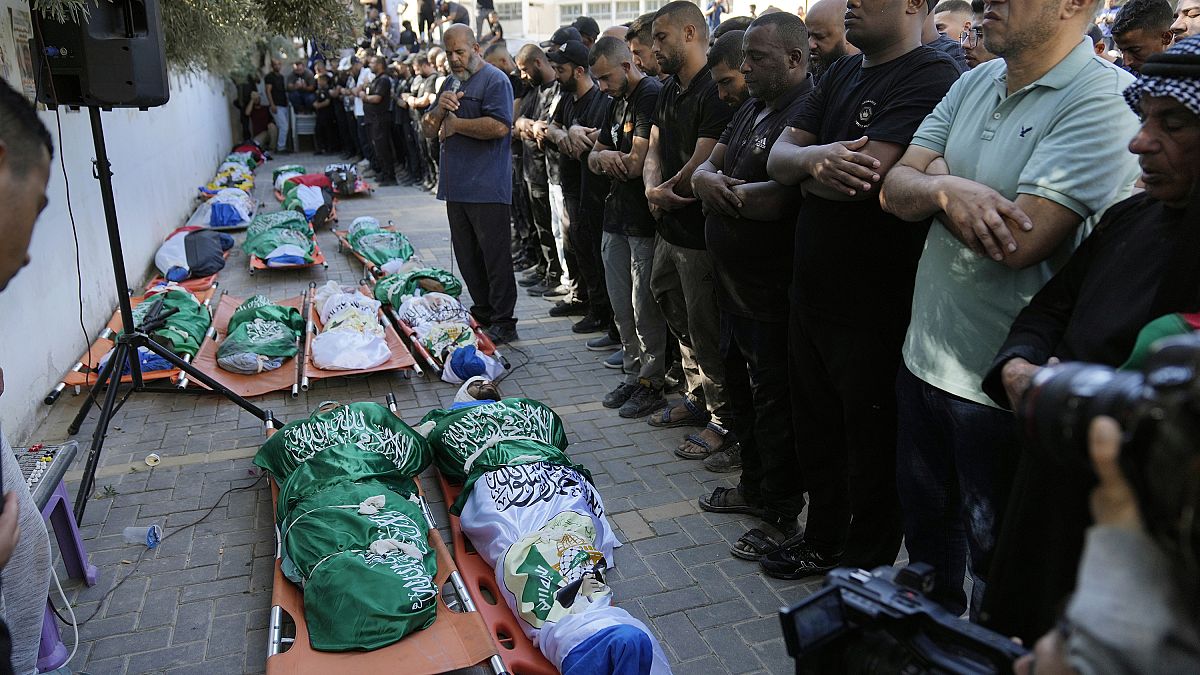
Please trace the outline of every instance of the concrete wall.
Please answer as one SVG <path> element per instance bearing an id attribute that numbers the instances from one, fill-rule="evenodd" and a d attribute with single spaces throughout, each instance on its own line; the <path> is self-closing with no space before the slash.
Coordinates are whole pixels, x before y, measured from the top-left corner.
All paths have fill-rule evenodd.
<path id="1" fill-rule="evenodd" d="M 80 301 L 77 289 L 75 251 L 66 198 L 67 179 L 79 238 L 84 323 L 93 335 L 105 325 L 117 303 L 98 182 L 92 178 L 93 142 L 87 111 L 69 112 L 60 108 L 61 142 L 57 138 L 56 112 L 44 111 L 39 114 L 55 138 L 56 155 L 48 186 L 49 204 L 36 225 L 30 250 L 31 262 L 0 296 L 0 367 L 4 368 L 5 391 L 0 400 L 0 421 L 10 442 L 25 441 L 48 410 L 40 401 L 86 348 L 79 322 Z M 232 144 L 231 108 L 222 80 L 208 75 L 174 73 L 171 78 L 171 100 L 166 106 L 145 111 L 119 110 L 102 113 L 107 148 L 114 174 L 114 189 L 129 283 L 136 289 L 147 281 L 154 254 L 165 235 L 182 224 L 195 206 L 196 187 L 207 182 Z M 69 391 L 57 405 L 73 404 Z M 59 156 L 65 161 L 65 178 Z"/>

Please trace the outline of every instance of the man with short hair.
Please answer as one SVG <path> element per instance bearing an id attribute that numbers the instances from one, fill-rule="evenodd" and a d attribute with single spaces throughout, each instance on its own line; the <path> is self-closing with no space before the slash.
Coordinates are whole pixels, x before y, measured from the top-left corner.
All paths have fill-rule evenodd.
<path id="1" fill-rule="evenodd" d="M 277 154 L 286 154 L 286 145 L 290 126 L 289 103 L 286 84 L 281 72 L 282 64 L 279 59 L 271 59 L 270 70 L 263 80 L 270 112 L 274 120 L 278 133 L 278 137 L 276 150 Z"/>
<path id="2" fill-rule="evenodd" d="M 820 0 L 809 8 L 806 18 L 806 25 L 809 37 L 810 70 L 817 78 L 842 56 L 858 53 L 858 48 L 848 43 L 845 36 L 844 15 L 847 7 L 843 0 Z"/>
<path id="3" fill-rule="evenodd" d="M 1120 8 L 1112 25 L 1111 33 L 1115 46 L 1120 50 L 1126 67 L 1135 74 L 1139 72 L 1142 64 L 1152 55 L 1165 51 L 1174 38 L 1171 28 L 1173 20 L 1171 6 L 1167 0 L 1129 0 Z"/>
<path id="4" fill-rule="evenodd" d="M 724 365 L 720 356 L 718 315 L 711 261 L 704 239 L 704 213 L 690 186 L 693 171 L 706 160 L 732 116 L 732 109 L 718 98 L 716 86 L 706 62 L 707 26 L 698 6 L 686 0 L 674 0 L 658 10 L 653 21 L 653 52 L 662 71 L 670 75 L 660 95 L 644 170 L 646 197 L 652 213 L 659 217 L 652 288 L 669 327 L 679 342 L 687 387 L 682 398 L 655 415 L 650 423 L 655 426 L 703 426 L 702 432 L 687 435 L 674 453 L 681 458 L 700 460 L 737 442 L 728 429 L 731 403 L 724 389 Z"/>
<path id="5" fill-rule="evenodd" d="M 364 100 L 371 82 L 375 79 L 375 75 L 369 63 L 364 68 L 361 63 L 357 68 L 356 77 L 353 92 L 353 109 L 355 120 L 355 130 L 357 134 L 359 145 L 364 159 L 358 164 L 362 166 L 371 167 L 375 166 L 375 154 L 374 147 L 366 121 L 366 110 L 364 106 Z"/>
<path id="6" fill-rule="evenodd" d="M 1094 53 L 1099 57 L 1119 67 L 1123 66 L 1123 61 L 1118 57 L 1112 56 L 1109 52 L 1101 28 L 1097 25 L 1093 23 L 1088 28 L 1086 35 L 1092 43 Z"/>
<path id="7" fill-rule="evenodd" d="M 392 186 L 398 184 L 395 177 L 395 162 L 392 144 L 392 81 L 386 70 L 386 58 L 377 55 L 371 59 L 371 67 L 375 77 L 369 85 L 363 98 L 365 118 L 374 150 L 373 167 L 379 186 Z"/>
<path id="8" fill-rule="evenodd" d="M 589 50 L 593 47 L 600 34 L 599 26 L 595 19 L 587 16 L 578 16 L 571 25 L 579 32 L 582 44 Z"/>
<path id="9" fill-rule="evenodd" d="M 1055 0 L 1023 0 L 1016 3 L 989 5 L 984 37 L 988 49 L 1000 57 L 967 74 L 923 122 L 907 152 L 887 178 L 881 196 L 886 210 L 908 221 L 934 221 L 925 240 L 896 389 L 899 408 L 898 481 L 904 512 L 906 544 L 911 560 L 934 566 L 936 598 L 957 614 L 969 607 L 962 585 L 968 561 L 974 582 L 970 610 L 978 614 L 1014 456 L 1013 415 L 997 408 L 981 389 L 981 381 L 1013 318 L 1069 256 L 1091 223 L 1080 226 L 1131 190 L 1137 163 L 1116 143 L 1094 142 L 1097 128 L 1112 138 L 1130 138 L 1138 122 L 1122 104 L 1120 93 L 1133 78 L 1094 56 L 1091 40 L 1083 36 L 1094 14 L 1095 0 L 1064 5 Z"/>
<path id="10" fill-rule="evenodd" d="M 600 90 L 617 99 L 600 127 L 599 135 L 587 159 L 590 170 L 612 179 L 603 208 L 603 228 L 601 252 L 607 290 L 622 350 L 623 381 L 603 398 L 604 407 L 618 408 L 621 418 L 642 418 L 662 405 L 665 367 L 666 325 L 651 289 L 655 244 L 655 222 L 648 208 L 642 176 L 661 82 L 641 72 L 625 40 L 608 37 L 599 40 L 590 55 L 590 67 Z"/>
<path id="11" fill-rule="evenodd" d="M 563 223 L 564 252 L 577 286 L 572 295 L 574 300 L 584 303 L 588 309 L 586 315 L 572 326 L 573 333 L 584 334 L 608 331 L 611 323 L 611 310 L 604 284 L 602 264 L 599 258 L 601 228 L 585 226 L 581 221 L 584 180 L 584 169 L 580 160 L 590 149 L 605 111 L 603 107 L 611 103 L 611 98 L 596 89 L 588 69 L 589 53 L 581 41 L 571 40 L 547 58 L 552 62 L 563 95 L 563 99 L 546 134 L 548 141 L 558 148 L 561 182 L 567 217 Z M 594 207 L 602 205 L 602 196 L 598 203 L 594 199 L 589 203 Z"/>
<path id="12" fill-rule="evenodd" d="M 1200 0 L 1178 0 L 1173 14 L 1174 20 L 1170 27 L 1174 40 L 1177 42 L 1189 36 L 1200 35 Z"/>
<path id="13" fill-rule="evenodd" d="M 934 6 L 934 22 L 937 32 L 952 39 L 959 39 L 962 33 L 970 30 L 972 26 L 981 24 L 974 21 L 972 6 L 967 0 L 943 0 Z"/>
<path id="14" fill-rule="evenodd" d="M 960 37 L 960 42 L 965 52 L 968 68 L 972 69 L 985 62 L 998 58 L 988 51 L 983 38 L 983 20 L 985 9 L 985 0 L 972 0 L 971 6 L 973 13 L 972 25 Z M 1099 28 L 1093 24 L 1092 28 L 1099 34 Z M 1101 56 L 1107 59 L 1107 55 Z"/>
<path id="15" fill-rule="evenodd" d="M 958 35 L 951 37 L 940 31 L 936 26 L 936 20 L 932 0 L 925 3 L 928 13 L 923 28 L 922 40 L 926 45 L 950 55 L 959 66 L 960 72 L 965 72 L 968 68 L 964 51 L 959 42 Z"/>
<path id="16" fill-rule="evenodd" d="M 287 78 L 286 83 L 289 101 L 293 109 L 299 112 L 311 112 L 316 95 L 316 82 L 314 74 L 306 67 L 303 59 L 293 62 L 293 71 Z"/>
<path id="17" fill-rule="evenodd" d="M 439 6 L 439 11 L 440 15 L 434 23 L 434 27 L 446 24 L 454 25 L 457 24 L 470 26 L 470 17 L 469 12 L 465 6 L 457 2 L 450 0 L 443 0 Z M 444 41 L 444 32 L 443 34 L 443 43 Z"/>
<path id="18" fill-rule="evenodd" d="M 791 579 L 823 573 L 839 564 L 869 569 L 893 563 L 900 546 L 902 522 L 895 485 L 896 409 L 894 384 L 913 291 L 913 277 L 928 222 L 909 224 L 882 211 L 877 196 L 878 186 L 907 146 L 913 133 L 958 76 L 958 65 L 945 53 L 922 44 L 921 35 L 927 10 L 922 0 L 849 0 L 845 14 L 846 38 L 863 53 L 835 61 L 771 150 L 768 175 L 785 185 L 801 184 L 806 193 L 797 218 L 789 319 L 789 353 L 793 425 L 801 449 L 800 462 L 810 497 L 804 540 L 764 556 L 759 564 L 768 575 Z"/>
<path id="19" fill-rule="evenodd" d="M 665 79 L 665 74 L 662 74 L 651 49 L 653 40 L 652 24 L 655 16 L 655 12 L 649 12 L 638 17 L 631 23 L 626 33 L 625 38 L 634 57 L 634 64 L 645 74 L 660 80 Z"/>
<path id="20" fill-rule="evenodd" d="M 0 670 L 19 673 L 37 673 L 40 640 L 53 562 L 46 525 L 26 483 L 20 467 L 6 438 L 0 432 L 0 461 L 3 467 L 3 502 L 0 517 L 0 566 L 3 570 L 2 600 L 4 621 L 0 623 L 0 651 L 6 660 L 0 661 Z M 50 135 L 31 104 L 5 82 L 0 82 L 0 196 L 5 204 L 0 223 L 0 292 L 30 260 L 28 251 L 35 223 L 47 204 L 46 189 L 50 173 L 53 148 Z M 0 393 L 3 393 L 3 374 L 0 370 Z"/>
<path id="21" fill-rule="evenodd" d="M 759 16 L 744 34 L 744 60 L 740 65 L 751 97 L 737 112 L 708 159 L 692 176 L 693 189 L 706 207 L 705 235 L 712 260 L 720 314 L 721 346 L 733 414 L 732 428 L 741 447 L 705 459 L 706 469 L 723 472 L 742 469 L 738 490 L 745 501 L 758 507 L 766 529 L 751 529 L 730 548 L 734 556 L 754 560 L 795 533 L 805 498 L 790 410 L 787 305 L 783 302 L 791 282 L 796 209 L 800 202 L 800 192 L 770 179 L 765 170 L 771 147 L 813 90 L 807 62 L 808 38 L 803 21 L 794 14 L 778 12 Z"/>
<path id="22" fill-rule="evenodd" d="M 538 123 L 548 118 L 553 100 L 558 88 L 554 70 L 544 52 L 535 44 L 526 44 L 517 54 L 517 67 L 531 91 L 522 99 L 514 130 L 523 145 L 523 175 L 529 190 L 531 220 L 541 253 L 537 266 L 522 279 L 521 285 L 534 286 L 540 284 L 546 289 L 551 283 L 557 284 L 562 275 L 561 259 L 553 231 L 551 201 L 546 157 L 543 145 L 538 140 L 535 128 Z M 569 306 L 572 301 L 569 297 L 561 310 L 557 305 L 550 310 L 553 316 L 567 316 L 581 308 Z"/>
<path id="23" fill-rule="evenodd" d="M 516 290 L 510 253 L 511 237 L 509 210 L 512 194 L 510 140 L 513 111 L 513 93 L 506 74 L 483 60 L 478 43 L 469 26 L 453 25 L 443 33 L 447 57 L 453 75 L 439 93 L 437 108 L 423 117 L 424 134 L 441 139 L 441 170 L 437 198 L 446 202 L 453 249 L 472 300 L 471 314 L 485 327 L 485 333 L 495 344 L 518 341 L 514 311 Z"/>
<path id="24" fill-rule="evenodd" d="M 719 98 L 732 108 L 736 109 L 741 106 L 748 96 L 747 89 L 741 69 L 742 61 L 742 46 L 744 31 L 739 30 L 728 32 L 717 39 L 709 49 L 707 57 L 707 65 L 716 84 Z"/>

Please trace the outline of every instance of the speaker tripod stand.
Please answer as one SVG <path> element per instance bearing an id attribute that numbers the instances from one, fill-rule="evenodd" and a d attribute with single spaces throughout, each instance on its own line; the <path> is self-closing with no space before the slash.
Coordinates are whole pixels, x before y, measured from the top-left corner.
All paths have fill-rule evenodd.
<path id="1" fill-rule="evenodd" d="M 146 387 L 140 367 L 140 350 L 144 349 L 159 356 L 214 392 L 221 395 L 261 420 L 266 420 L 269 414 L 199 370 L 166 347 L 152 340 L 147 333 L 145 324 L 140 331 L 134 323 L 113 191 L 111 167 L 107 155 L 99 107 L 89 106 L 88 110 L 96 155 L 94 177 L 99 181 L 122 323 L 121 332 L 114 339 L 115 347 L 70 428 L 72 434 L 76 433 L 103 389 L 105 393 L 74 508 L 76 522 L 81 522 L 90 495 L 94 487 L 96 472 L 110 422 L 119 407 L 118 396 L 121 389 L 122 365 L 128 364 L 132 388 L 127 394 L 142 392 L 169 393 L 184 393 L 179 389 Z M 151 327 L 166 317 L 161 315 L 148 321 Z"/>

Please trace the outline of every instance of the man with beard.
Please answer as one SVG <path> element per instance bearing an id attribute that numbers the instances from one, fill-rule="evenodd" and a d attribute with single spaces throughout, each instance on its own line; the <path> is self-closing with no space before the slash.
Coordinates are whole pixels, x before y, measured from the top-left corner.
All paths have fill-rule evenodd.
<path id="1" fill-rule="evenodd" d="M 437 198 L 446 202 L 453 249 L 473 301 L 471 311 L 476 320 L 487 326 L 485 332 L 496 344 L 518 340 L 514 311 L 516 294 L 510 251 L 511 156 L 509 149 L 513 110 L 513 93 L 506 74 L 483 60 L 477 40 L 468 26 L 457 24 L 447 29 L 443 37 L 452 76 L 439 94 L 437 108 L 423 118 L 424 134 L 441 139 L 441 170 Z"/>
<path id="2" fill-rule="evenodd" d="M 564 99 L 546 136 L 559 148 L 563 191 L 568 217 L 564 222 L 564 243 L 569 264 L 578 276 L 574 299 L 587 305 L 587 314 L 572 326 L 573 332 L 581 334 L 609 331 L 613 315 L 605 287 L 600 251 L 602 224 L 596 213 L 603 207 L 603 197 L 608 191 L 607 180 L 585 170 L 581 158 L 585 158 L 595 141 L 600 124 L 613 99 L 597 89 L 588 69 L 589 51 L 581 41 L 570 40 L 549 57 L 554 66 Z M 585 217 L 583 200 L 585 187 L 589 188 L 588 201 L 589 212 Z"/>
<path id="3" fill-rule="evenodd" d="M 590 56 L 591 69 L 600 89 L 617 99 L 600 128 L 600 134 L 587 159 L 592 171 L 612 178 L 611 187 L 603 209 L 602 255 L 607 290 L 623 350 L 623 381 L 602 400 L 605 407 L 618 408 L 620 417 L 641 418 L 661 406 L 665 369 L 666 325 L 651 289 L 655 244 L 655 223 L 646 201 L 642 175 L 661 83 L 640 70 L 626 42 L 608 36 L 598 41 Z"/>
<path id="4" fill-rule="evenodd" d="M 846 38 L 863 52 L 837 60 L 822 76 L 816 89 L 772 149 L 768 167 L 771 178 L 789 185 L 802 184 L 805 194 L 796 225 L 789 333 L 793 424 L 801 446 L 800 461 L 810 501 L 803 541 L 762 557 L 761 565 L 768 575 L 791 579 L 820 574 L 840 564 L 868 569 L 893 563 L 900 547 L 902 523 L 896 491 L 896 416 L 895 379 L 912 297 L 913 277 L 929 221 L 910 224 L 882 211 L 876 194 L 879 184 L 910 142 L 913 133 L 958 77 L 958 66 L 950 57 L 921 43 L 921 30 L 928 11 L 923 0 L 848 0 L 845 16 Z"/>
<path id="5" fill-rule="evenodd" d="M 655 415 L 650 423 L 659 427 L 702 426 L 703 431 L 688 435 L 675 452 L 680 458 L 700 460 L 737 442 L 727 431 L 731 406 L 724 388 L 724 369 L 718 341 L 719 323 L 710 256 L 704 240 L 704 215 L 698 200 L 692 195 L 691 178 L 695 169 L 706 160 L 732 116 L 732 109 L 718 98 L 716 85 L 706 63 L 707 25 L 698 6 L 686 0 L 676 0 L 662 7 L 654 16 L 652 49 L 661 69 L 670 75 L 660 95 L 644 171 L 647 202 L 659 220 L 652 283 L 652 289 L 673 334 L 679 341 L 686 381 L 684 397 Z"/>
<path id="6" fill-rule="evenodd" d="M 787 367 L 788 349 L 787 305 L 781 301 L 791 283 L 795 222 L 793 215 L 800 202 L 799 191 L 771 180 L 765 170 L 771 147 L 813 89 L 807 73 L 807 36 L 804 24 L 796 15 L 778 11 L 758 17 L 745 33 L 743 61 L 740 65 L 751 98 L 737 112 L 710 157 L 692 176 L 693 189 L 707 209 L 706 240 L 712 259 L 720 310 L 721 346 L 733 410 L 733 430 L 739 440 L 740 457 L 734 449 L 704 460 L 710 470 L 729 471 L 742 467 L 738 490 L 745 500 L 758 505 L 767 530 L 751 529 L 730 548 L 734 556 L 754 560 L 796 532 L 804 498 L 791 415 Z"/>
<path id="7" fill-rule="evenodd" d="M 631 23 L 625 35 L 625 39 L 634 58 L 634 63 L 644 74 L 661 80 L 665 79 L 666 75 L 662 73 L 652 51 L 653 34 L 652 27 L 655 13 L 651 12 L 640 16 Z"/>
<path id="8" fill-rule="evenodd" d="M 554 72 L 544 52 L 535 44 L 527 44 L 517 53 L 516 66 L 531 90 L 522 100 L 514 130 L 523 145 L 523 174 L 529 190 L 530 214 L 536 238 L 539 242 L 541 254 L 536 267 L 521 280 L 520 285 L 557 284 L 562 275 L 562 267 L 552 227 L 552 213 L 545 151 L 535 132 L 536 125 L 547 118 L 554 97 L 558 90 Z M 566 316 L 578 310 L 568 305 L 569 300 L 561 307 L 557 305 L 550 310 L 552 316 Z"/>
<path id="9" fill-rule="evenodd" d="M 844 21 L 846 6 L 844 0 L 821 0 L 810 7 L 805 21 L 808 32 L 808 43 L 811 62 L 810 69 L 815 77 L 819 77 L 835 61 L 845 55 L 858 53 L 859 49 L 846 41 Z"/>
<path id="10" fill-rule="evenodd" d="M 999 57 L 967 73 L 917 130 L 912 144 L 888 177 L 881 194 L 885 209 L 907 221 L 923 222 L 934 216 L 919 262 L 912 312 L 895 389 L 899 407 L 898 484 L 904 511 L 906 546 L 912 560 L 934 566 L 938 599 L 956 614 L 969 606 L 962 586 L 968 562 L 974 582 L 970 609 L 978 613 L 1014 457 L 1013 417 L 982 392 L 981 382 L 1016 315 L 1067 259 L 1093 223 L 1084 223 L 1130 192 L 1137 170 L 1135 159 L 1117 143 L 1094 142 L 1097 128 L 1116 139 L 1129 139 L 1137 130 L 1137 119 L 1122 103 L 1121 92 L 1133 79 L 1126 73 L 1094 55 L 1091 40 L 1083 36 L 1093 17 L 1094 0 L 1063 4 L 1055 0 L 1015 0 L 988 5 L 983 27 L 986 48 Z"/>
<path id="11" fill-rule="evenodd" d="M 717 87 L 719 98 L 733 109 L 740 107 L 748 95 L 741 67 L 743 61 L 742 44 L 745 31 L 735 30 L 724 34 L 714 42 L 707 55 L 707 63 Z"/>

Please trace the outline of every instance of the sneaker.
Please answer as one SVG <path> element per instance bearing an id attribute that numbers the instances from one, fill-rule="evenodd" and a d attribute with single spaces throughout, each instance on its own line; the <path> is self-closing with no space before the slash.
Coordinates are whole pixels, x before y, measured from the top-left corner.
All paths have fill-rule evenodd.
<path id="1" fill-rule="evenodd" d="M 564 285 L 559 284 L 549 287 L 542 295 L 543 297 L 548 299 L 567 296 L 570 292 L 570 289 Z"/>
<path id="2" fill-rule="evenodd" d="M 619 409 L 619 417 L 630 419 L 643 417 L 662 407 L 665 403 L 661 391 L 644 384 L 640 383 L 634 393 Z"/>
<path id="3" fill-rule="evenodd" d="M 615 340 L 607 334 L 605 334 L 587 341 L 586 348 L 591 351 L 606 351 L 621 349 L 621 341 Z"/>
<path id="4" fill-rule="evenodd" d="M 581 315 L 585 314 L 587 308 L 586 304 L 577 300 L 571 300 L 567 301 L 558 301 L 549 311 L 549 316 L 554 317 L 565 317 L 575 315 Z"/>
<path id="5" fill-rule="evenodd" d="M 579 334 L 596 333 L 607 329 L 607 322 L 590 316 L 586 316 L 572 326 L 572 332 Z"/>
<path id="6" fill-rule="evenodd" d="M 841 553 L 827 554 L 818 551 L 807 542 L 802 540 L 797 544 L 776 550 L 761 557 L 759 563 L 763 571 L 769 576 L 780 579 L 793 580 L 811 576 L 823 575 L 839 565 Z"/>
<path id="7" fill-rule="evenodd" d="M 603 365 L 607 368 L 621 370 L 624 366 L 624 353 L 622 348 L 617 350 L 604 360 Z"/>
<path id="8" fill-rule="evenodd" d="M 602 405 L 607 408 L 614 409 L 622 408 L 639 389 L 640 385 L 633 383 L 621 383 L 604 397 L 602 401 Z"/>
<path id="9" fill-rule="evenodd" d="M 540 283 L 543 279 L 543 275 L 533 274 L 528 274 L 517 280 L 518 285 L 525 287 L 531 287 Z"/>
<path id="10" fill-rule="evenodd" d="M 711 454 L 703 460 L 704 469 L 716 473 L 727 473 L 741 470 L 742 466 L 740 443 L 735 443 L 727 448 Z"/>
<path id="11" fill-rule="evenodd" d="M 496 345 L 518 341 L 520 338 L 514 326 L 509 326 L 491 325 L 482 332 Z"/>
<path id="12" fill-rule="evenodd" d="M 527 288 L 526 290 L 528 295 L 535 297 L 542 297 L 545 292 L 551 289 L 544 279 Z"/>

